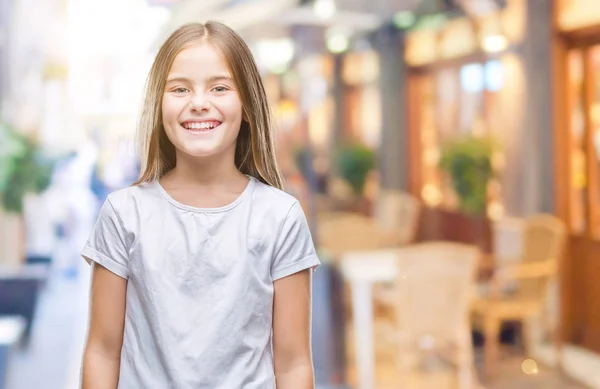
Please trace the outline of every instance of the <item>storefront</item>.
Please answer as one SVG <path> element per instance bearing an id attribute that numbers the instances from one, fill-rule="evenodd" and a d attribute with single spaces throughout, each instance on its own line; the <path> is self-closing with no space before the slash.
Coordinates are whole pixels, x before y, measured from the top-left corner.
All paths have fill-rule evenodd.
<path id="1" fill-rule="evenodd" d="M 343 57 L 342 62 L 341 93 L 344 117 L 342 127 L 344 140 L 361 143 L 375 150 L 379 147 L 381 132 L 381 96 L 379 88 L 379 59 L 376 51 L 372 50 L 350 52 Z"/>
<path id="2" fill-rule="evenodd" d="M 518 186 L 518 168 L 516 154 L 520 153 L 519 138 L 524 126 L 523 98 L 527 95 L 523 61 L 519 53 L 519 46 L 524 37 L 524 1 L 508 1 L 506 8 L 475 18 L 460 18 L 441 22 L 428 28 L 410 31 L 407 36 L 405 59 L 408 66 L 411 170 L 410 188 L 412 193 L 421 198 L 426 206 L 425 214 L 436 219 L 438 223 L 421 223 L 427 226 L 437 226 L 437 231 L 421 231 L 425 238 L 438 238 L 477 242 L 487 251 L 491 250 L 490 221 L 508 215 L 518 215 L 518 196 L 514 195 Z M 492 179 L 487 188 L 487 206 L 482 217 L 470 218 L 459 212 L 457 198 L 439 164 L 444 142 L 465 136 L 472 135 L 492 138 L 499 146 L 491 157 L 498 179 Z M 444 229 L 444 219 L 452 228 Z"/>
<path id="3" fill-rule="evenodd" d="M 570 235 L 567 259 L 563 270 L 563 339 L 600 353 L 600 311 L 597 307 L 597 298 L 600 294 L 600 7 L 596 0 L 560 0 L 556 11 L 554 52 L 555 58 L 555 108 L 554 113 L 556 145 L 555 153 L 557 180 L 556 184 L 557 200 L 556 208 L 559 214 L 567 223 Z"/>

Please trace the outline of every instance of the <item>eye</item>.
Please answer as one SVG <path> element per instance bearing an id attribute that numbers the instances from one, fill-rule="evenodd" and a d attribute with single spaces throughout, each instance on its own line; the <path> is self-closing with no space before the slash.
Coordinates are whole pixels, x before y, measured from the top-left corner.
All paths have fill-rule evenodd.
<path id="1" fill-rule="evenodd" d="M 217 92 L 224 92 L 228 90 L 228 88 L 224 86 L 217 86 L 213 88 L 212 91 Z"/>
<path id="2" fill-rule="evenodd" d="M 190 91 L 186 88 L 182 87 L 178 87 L 173 89 L 173 92 L 182 94 L 187 92 Z"/>

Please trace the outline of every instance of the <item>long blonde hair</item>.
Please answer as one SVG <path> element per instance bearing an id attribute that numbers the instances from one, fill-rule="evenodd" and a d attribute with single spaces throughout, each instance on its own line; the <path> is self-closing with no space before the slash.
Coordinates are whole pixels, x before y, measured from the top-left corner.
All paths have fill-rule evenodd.
<path id="1" fill-rule="evenodd" d="M 266 94 L 259 72 L 250 49 L 237 33 L 222 23 L 210 21 L 205 23 L 191 23 L 182 26 L 172 33 L 159 50 L 148 76 L 142 112 L 138 127 L 137 139 L 142 165 L 140 178 L 134 185 L 155 181 L 175 167 L 176 163 L 175 147 L 167 137 L 162 121 L 162 99 L 169 70 L 177 54 L 186 47 L 199 42 L 208 42 L 223 55 L 229 67 L 241 101 L 244 115 L 236 142 L 235 165 L 240 172 L 254 177 L 267 184 L 280 189 L 283 189 L 283 180 L 275 158 L 271 116 Z"/>

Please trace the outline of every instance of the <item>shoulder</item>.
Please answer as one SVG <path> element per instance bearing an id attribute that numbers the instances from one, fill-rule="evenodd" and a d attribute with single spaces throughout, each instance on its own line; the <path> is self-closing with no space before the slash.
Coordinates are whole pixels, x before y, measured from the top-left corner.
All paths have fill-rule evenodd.
<path id="1" fill-rule="evenodd" d="M 145 183 L 147 184 L 134 185 L 119 189 L 112 192 L 108 195 L 99 213 L 98 218 L 101 223 L 108 221 L 114 225 L 118 225 L 125 239 L 129 242 L 133 242 L 138 234 L 141 227 L 142 220 L 142 215 L 155 212 L 159 201 L 160 195 L 155 189 L 152 183 Z"/>
<path id="2" fill-rule="evenodd" d="M 126 214 L 135 209 L 138 209 L 142 204 L 146 204 L 149 202 L 155 202 L 152 200 L 156 197 L 156 192 L 152 190 L 153 186 L 153 183 L 146 183 L 138 185 L 134 185 L 115 190 L 108 195 L 105 203 L 111 206 L 118 215 Z"/>
<path id="3" fill-rule="evenodd" d="M 273 218 L 283 220 L 295 209 L 302 212 L 299 202 L 294 196 L 284 191 L 261 182 L 259 180 L 255 180 L 255 187 L 252 200 L 254 208 L 260 209 Z"/>

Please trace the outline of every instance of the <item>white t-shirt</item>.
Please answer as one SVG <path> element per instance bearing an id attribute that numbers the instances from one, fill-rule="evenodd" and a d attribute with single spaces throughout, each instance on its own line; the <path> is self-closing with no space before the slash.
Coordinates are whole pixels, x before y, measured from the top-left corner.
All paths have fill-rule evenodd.
<path id="1" fill-rule="evenodd" d="M 269 389 L 275 387 L 271 341 L 274 280 L 320 265 L 304 214 L 296 198 L 251 177 L 246 189 L 233 203 L 219 208 L 201 209 L 178 203 L 156 182 L 118 190 L 109 195 L 100 212 L 98 220 L 81 254 L 88 260 L 95 261 L 121 277 L 127 278 L 126 315 L 118 389 L 202 389 Z"/>

